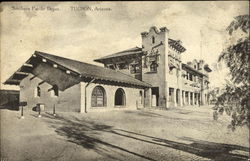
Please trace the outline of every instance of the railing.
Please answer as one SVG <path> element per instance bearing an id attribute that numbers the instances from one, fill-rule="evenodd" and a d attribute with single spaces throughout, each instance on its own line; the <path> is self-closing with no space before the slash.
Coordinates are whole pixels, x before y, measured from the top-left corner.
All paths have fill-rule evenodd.
<path id="1" fill-rule="evenodd" d="M 184 78 L 182 80 L 182 84 L 185 84 L 183 85 L 194 87 L 201 88 L 201 83 L 192 81 L 190 80 L 188 80 Z"/>

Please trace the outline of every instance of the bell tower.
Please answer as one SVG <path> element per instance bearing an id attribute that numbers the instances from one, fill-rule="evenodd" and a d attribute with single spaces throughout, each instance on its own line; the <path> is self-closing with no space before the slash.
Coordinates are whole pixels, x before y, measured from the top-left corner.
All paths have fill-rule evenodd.
<path id="1" fill-rule="evenodd" d="M 149 83 L 153 86 L 148 93 L 148 95 L 151 95 L 148 99 L 152 98 L 151 102 L 151 106 L 157 106 L 166 107 L 167 91 L 167 84 L 166 73 L 168 73 L 168 40 L 169 30 L 165 27 L 160 28 L 159 30 L 154 26 L 149 29 L 149 32 L 141 32 L 143 53 L 142 60 L 142 80 Z"/>

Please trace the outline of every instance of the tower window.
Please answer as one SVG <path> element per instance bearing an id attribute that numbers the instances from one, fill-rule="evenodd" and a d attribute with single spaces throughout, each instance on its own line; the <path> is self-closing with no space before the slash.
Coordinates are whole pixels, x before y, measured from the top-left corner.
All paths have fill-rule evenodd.
<path id="1" fill-rule="evenodd" d="M 153 61 L 150 66 L 150 71 L 153 72 L 157 72 L 157 70 L 158 64 L 154 61 Z"/>
<path id="2" fill-rule="evenodd" d="M 189 80 L 192 81 L 193 81 L 193 75 L 191 73 L 190 76 Z"/>
<path id="3" fill-rule="evenodd" d="M 152 36 L 152 41 L 153 45 L 155 42 L 155 38 L 156 37 Z"/>

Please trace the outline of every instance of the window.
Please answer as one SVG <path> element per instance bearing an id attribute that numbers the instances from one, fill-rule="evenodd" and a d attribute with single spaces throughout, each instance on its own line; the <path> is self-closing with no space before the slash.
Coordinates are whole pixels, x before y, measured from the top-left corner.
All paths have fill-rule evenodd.
<path id="1" fill-rule="evenodd" d="M 102 107 L 106 106 L 106 94 L 104 88 L 100 86 L 96 86 L 93 90 L 92 92 L 91 101 L 91 106 L 94 107 Z"/>
<path id="2" fill-rule="evenodd" d="M 115 69 L 114 65 L 110 65 L 109 68 L 114 70 Z"/>
<path id="3" fill-rule="evenodd" d="M 157 72 L 157 70 L 158 64 L 154 61 L 153 61 L 150 66 L 150 71 L 153 72 Z"/>
<path id="4" fill-rule="evenodd" d="M 120 70 L 124 69 L 128 69 L 128 65 L 124 63 L 119 64 L 118 66 Z"/>
<path id="5" fill-rule="evenodd" d="M 40 97 L 41 95 L 41 89 L 38 85 L 35 89 L 34 95 L 36 96 L 34 97 Z"/>
<path id="6" fill-rule="evenodd" d="M 197 63 L 197 69 L 200 70 L 200 63 Z"/>
<path id="7" fill-rule="evenodd" d="M 140 65 L 138 64 L 134 64 L 130 66 L 130 72 L 131 74 L 140 73 L 141 72 L 140 67 Z"/>
<path id="8" fill-rule="evenodd" d="M 193 81 L 193 75 L 192 74 L 188 75 L 190 76 L 190 81 Z"/>
<path id="9" fill-rule="evenodd" d="M 173 75 L 174 71 L 174 68 L 169 67 L 169 74 Z"/>
<path id="10" fill-rule="evenodd" d="M 59 90 L 57 85 L 54 85 L 52 88 L 51 92 L 51 96 L 54 97 L 58 97 L 59 95 Z"/>
<path id="11" fill-rule="evenodd" d="M 156 43 L 155 42 L 155 38 L 156 37 L 152 36 L 152 44 Z"/>

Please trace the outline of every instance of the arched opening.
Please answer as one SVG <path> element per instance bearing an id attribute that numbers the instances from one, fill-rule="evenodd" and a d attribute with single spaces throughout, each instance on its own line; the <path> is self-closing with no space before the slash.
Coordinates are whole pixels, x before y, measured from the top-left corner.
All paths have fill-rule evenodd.
<path id="1" fill-rule="evenodd" d="M 125 100 L 126 101 L 125 93 L 123 89 L 120 88 L 116 90 L 115 95 L 115 106 L 125 106 L 125 102 L 126 104 Z"/>
<path id="2" fill-rule="evenodd" d="M 155 38 L 156 37 L 152 36 L 152 44 L 156 43 L 155 42 Z"/>
<path id="3" fill-rule="evenodd" d="M 139 99 L 140 97 L 140 104 L 143 104 L 143 93 L 140 89 L 140 93 L 139 91 L 140 95 Z"/>
<path id="4" fill-rule="evenodd" d="M 96 86 L 93 90 L 92 92 L 91 99 L 91 106 L 94 107 L 102 107 L 106 106 L 106 93 L 104 88 L 100 86 Z"/>

